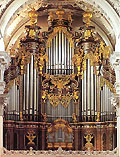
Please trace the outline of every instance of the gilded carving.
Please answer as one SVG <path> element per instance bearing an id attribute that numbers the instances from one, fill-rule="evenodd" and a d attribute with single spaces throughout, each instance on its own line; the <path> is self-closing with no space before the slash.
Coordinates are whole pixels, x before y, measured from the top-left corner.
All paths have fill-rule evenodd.
<path id="1" fill-rule="evenodd" d="M 36 144 L 33 142 L 36 137 L 35 132 L 33 130 L 29 130 L 31 131 L 28 131 L 26 137 L 27 137 L 29 141 L 28 144 Z"/>
<path id="2" fill-rule="evenodd" d="M 42 113 L 44 123 L 45 122 L 46 124 L 47 120 L 48 122 L 47 115 L 46 113 Z"/>
<path id="3" fill-rule="evenodd" d="M 56 75 L 58 76 L 43 75 L 47 78 L 43 81 L 42 85 L 44 89 L 43 91 L 42 89 L 42 99 L 45 101 L 48 97 L 48 99 L 50 103 L 53 107 L 57 107 L 60 103 L 61 104 L 66 108 L 67 108 L 71 100 L 74 100 L 76 103 L 78 99 L 78 91 L 77 93 L 78 87 L 78 83 L 75 79 L 75 75 L 73 74 L 71 75 Z M 70 89 L 70 85 L 73 90 L 73 91 L 71 94 Z M 49 92 L 47 92 L 48 85 L 50 88 Z M 51 84 L 48 83 L 51 82 Z"/>
<path id="4" fill-rule="evenodd" d="M 97 118 L 96 122 L 100 122 L 100 112 L 97 112 Z"/>
<path id="5" fill-rule="evenodd" d="M 90 134 L 87 134 L 87 135 L 83 137 L 86 139 L 87 143 L 85 144 L 85 148 L 88 150 L 93 150 L 93 143 L 92 145 L 91 141 L 93 138 L 94 137 Z"/>
<path id="6" fill-rule="evenodd" d="M 72 114 L 73 122 L 76 123 L 77 123 L 77 118 L 75 113 Z"/>

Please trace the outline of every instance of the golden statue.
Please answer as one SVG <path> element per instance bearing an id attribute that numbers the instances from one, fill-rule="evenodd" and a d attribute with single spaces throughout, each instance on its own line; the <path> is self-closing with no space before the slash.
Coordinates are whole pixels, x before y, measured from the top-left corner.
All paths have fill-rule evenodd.
<path id="1" fill-rule="evenodd" d="M 33 25 L 37 23 L 38 12 L 33 8 L 32 9 L 32 10 L 28 12 L 28 14 L 30 18 L 31 25 Z"/>
<path id="2" fill-rule="evenodd" d="M 100 112 L 97 112 L 97 118 L 96 122 L 100 122 Z"/>
<path id="3" fill-rule="evenodd" d="M 76 123 L 77 123 L 77 121 L 76 114 L 74 113 L 72 114 L 73 122 Z"/>

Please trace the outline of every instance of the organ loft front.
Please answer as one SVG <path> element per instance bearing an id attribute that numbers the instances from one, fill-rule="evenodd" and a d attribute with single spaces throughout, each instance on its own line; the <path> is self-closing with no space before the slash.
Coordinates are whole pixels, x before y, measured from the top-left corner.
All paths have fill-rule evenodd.
<path id="1" fill-rule="evenodd" d="M 47 17 L 48 15 L 48 31 L 40 31 L 39 22 L 40 22 L 39 13 L 40 11 L 33 8 L 29 13 L 30 21 L 30 25 L 26 25 L 24 37 L 20 39 L 18 47 L 10 50 L 11 58 L 11 62 L 8 69 L 6 69 L 4 78 L 6 83 L 4 95 L 5 93 L 7 96 L 7 105 L 4 110 L 4 147 L 10 150 L 26 150 L 31 147 L 36 150 L 55 150 L 60 147 L 65 150 L 95 150 L 99 151 L 106 150 L 113 150 L 116 146 L 116 116 L 111 103 L 111 95 L 116 92 L 114 88 L 115 78 L 115 73 L 110 64 L 109 58 L 111 51 L 109 45 L 106 44 L 100 35 L 96 32 L 95 27 L 91 24 L 92 14 L 89 10 L 84 11 L 80 9 L 80 24 L 77 32 L 74 28 L 76 19 L 75 14 L 71 12 L 72 9 L 67 8 L 64 6 L 58 6 L 48 10 Z"/>

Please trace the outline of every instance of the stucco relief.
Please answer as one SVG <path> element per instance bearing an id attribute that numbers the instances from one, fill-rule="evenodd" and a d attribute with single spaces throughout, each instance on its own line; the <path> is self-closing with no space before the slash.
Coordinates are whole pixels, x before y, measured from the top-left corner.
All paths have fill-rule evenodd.
<path id="1" fill-rule="evenodd" d="M 120 17 L 120 0 L 106 0 L 113 8 Z"/>
<path id="2" fill-rule="evenodd" d="M 8 6 L 9 5 L 15 0 L 1 0 L 0 3 L 0 17 L 1 17 L 3 13 L 6 9 Z"/>

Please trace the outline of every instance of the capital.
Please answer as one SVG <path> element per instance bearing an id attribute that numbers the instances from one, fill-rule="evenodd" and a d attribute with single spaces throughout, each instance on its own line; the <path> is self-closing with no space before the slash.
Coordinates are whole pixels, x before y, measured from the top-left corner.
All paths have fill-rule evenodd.
<path id="1" fill-rule="evenodd" d="M 114 51 L 112 55 L 111 53 L 110 60 L 111 64 L 114 69 L 119 69 L 120 71 L 120 52 L 116 52 Z"/>
<path id="2" fill-rule="evenodd" d="M 0 65 L 4 66 L 6 70 L 6 68 L 8 68 L 10 61 L 10 56 L 7 52 L 3 51 L 0 51 Z"/>

